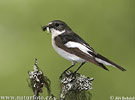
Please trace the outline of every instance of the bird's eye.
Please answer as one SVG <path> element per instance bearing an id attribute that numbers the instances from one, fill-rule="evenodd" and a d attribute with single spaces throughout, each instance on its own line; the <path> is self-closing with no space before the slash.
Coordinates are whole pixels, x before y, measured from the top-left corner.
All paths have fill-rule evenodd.
<path id="1" fill-rule="evenodd" d="M 55 23 L 55 26 L 58 27 L 60 25 L 57 23 Z"/>

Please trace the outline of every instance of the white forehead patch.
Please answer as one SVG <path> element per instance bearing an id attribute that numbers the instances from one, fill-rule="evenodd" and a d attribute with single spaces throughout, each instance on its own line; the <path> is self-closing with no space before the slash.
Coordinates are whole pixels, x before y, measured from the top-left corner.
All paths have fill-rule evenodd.
<path id="1" fill-rule="evenodd" d="M 47 25 L 51 25 L 53 23 L 51 22 Z"/>

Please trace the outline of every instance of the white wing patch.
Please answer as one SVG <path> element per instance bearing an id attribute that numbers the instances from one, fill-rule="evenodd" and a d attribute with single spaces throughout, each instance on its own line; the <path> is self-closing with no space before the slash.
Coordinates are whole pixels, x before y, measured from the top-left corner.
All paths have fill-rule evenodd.
<path id="1" fill-rule="evenodd" d="M 67 46 L 69 48 L 77 48 L 81 50 L 81 51 L 90 55 L 91 56 L 93 56 L 89 54 L 88 51 L 89 51 L 93 52 L 85 46 L 79 43 L 71 41 L 68 42 L 64 45 Z"/>

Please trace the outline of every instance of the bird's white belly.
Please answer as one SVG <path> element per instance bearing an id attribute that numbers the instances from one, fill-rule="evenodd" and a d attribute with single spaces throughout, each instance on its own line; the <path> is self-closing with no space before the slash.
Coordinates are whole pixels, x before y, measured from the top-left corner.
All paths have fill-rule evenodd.
<path id="1" fill-rule="evenodd" d="M 66 59 L 70 61 L 79 62 L 85 62 L 85 60 L 80 58 L 80 57 L 75 56 L 77 55 L 71 54 L 65 51 L 60 48 L 59 48 L 55 45 L 54 41 L 52 41 L 52 45 L 56 52 L 60 55 Z"/>

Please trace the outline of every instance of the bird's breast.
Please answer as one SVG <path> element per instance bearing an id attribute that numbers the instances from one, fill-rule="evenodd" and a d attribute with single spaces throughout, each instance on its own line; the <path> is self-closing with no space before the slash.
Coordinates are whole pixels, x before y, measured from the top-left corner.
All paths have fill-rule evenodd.
<path id="1" fill-rule="evenodd" d="M 85 60 L 73 54 L 69 53 L 58 47 L 55 43 L 54 39 L 52 37 L 52 45 L 55 51 L 64 58 L 70 61 L 79 62 L 85 62 Z"/>

